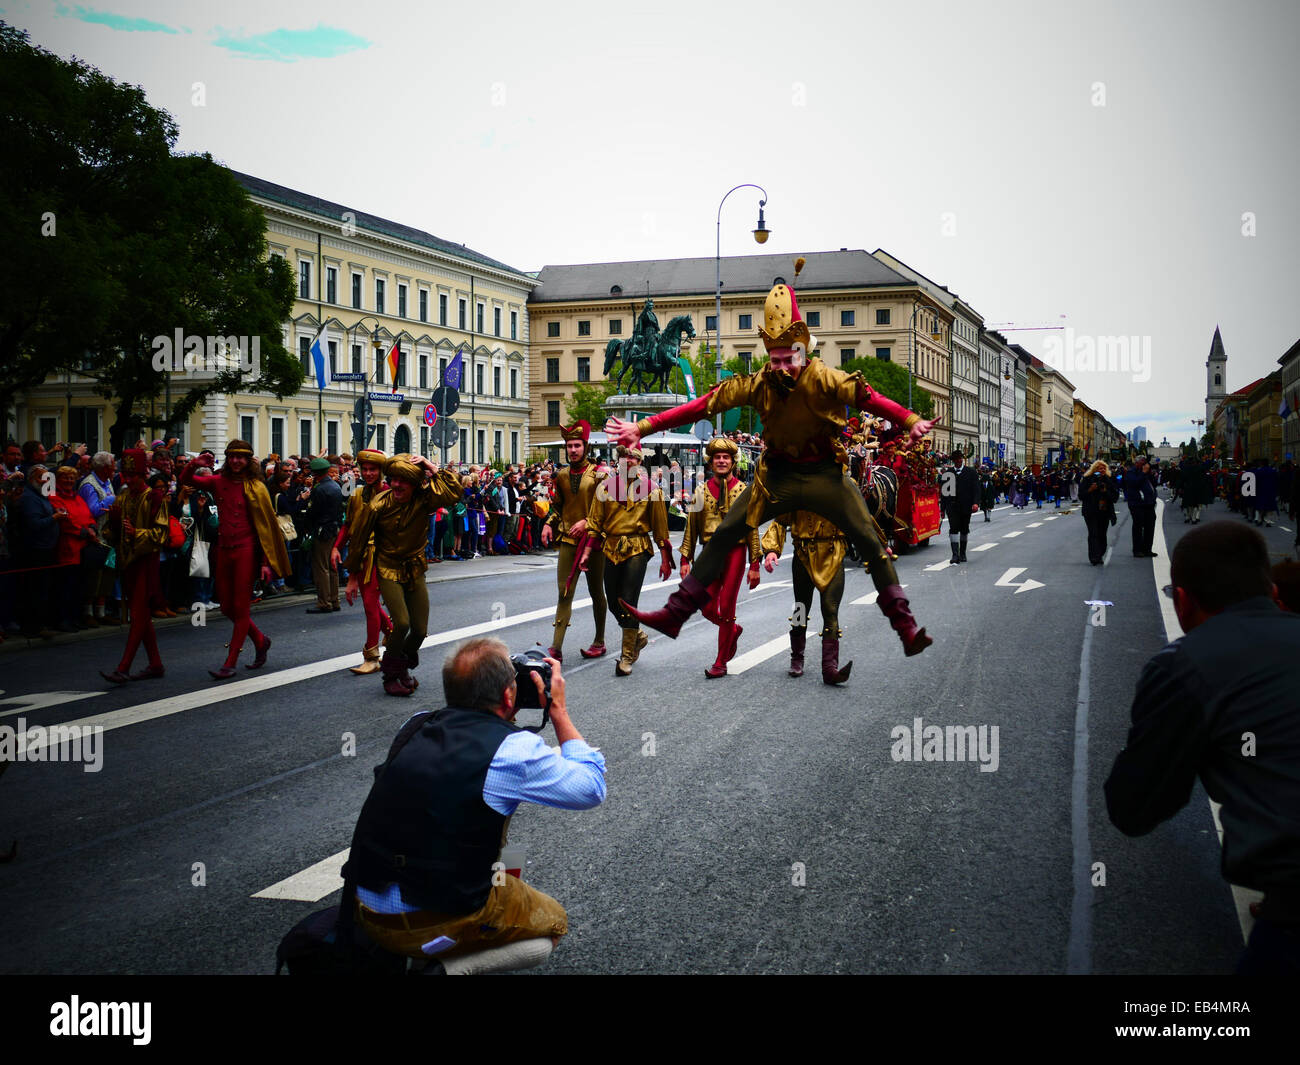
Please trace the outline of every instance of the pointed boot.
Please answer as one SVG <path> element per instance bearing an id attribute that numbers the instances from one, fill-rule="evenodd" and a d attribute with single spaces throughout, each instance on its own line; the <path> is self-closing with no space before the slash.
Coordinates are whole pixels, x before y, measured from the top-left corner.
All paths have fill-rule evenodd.
<path id="1" fill-rule="evenodd" d="M 357 675 L 366 675 L 381 671 L 379 648 L 376 644 L 375 646 L 363 648 L 363 664 L 356 667 L 350 667 L 350 671 Z"/>
<path id="2" fill-rule="evenodd" d="M 802 677 L 804 668 L 804 656 L 806 641 L 806 627 L 797 627 L 790 630 L 791 657 L 788 673 L 792 677 Z"/>
<path id="3" fill-rule="evenodd" d="M 840 685 L 848 679 L 852 665 L 851 661 L 841 669 L 838 664 L 839 650 L 839 636 L 822 635 L 822 675 L 823 683 L 829 685 Z"/>
<path id="4" fill-rule="evenodd" d="M 622 606 L 636 621 L 672 638 L 677 638 L 684 622 L 709 602 L 709 595 L 707 586 L 698 581 L 693 573 L 681 581 L 679 587 L 672 593 L 664 607 L 656 611 L 643 612 L 620 600 Z"/>
<path id="5" fill-rule="evenodd" d="M 934 642 L 926 633 L 924 628 L 918 628 L 916 622 L 909 609 L 909 603 L 899 585 L 890 585 L 879 591 L 878 603 L 883 614 L 889 619 L 892 626 L 899 635 L 904 647 L 906 656 L 915 656 L 923 651 Z"/>

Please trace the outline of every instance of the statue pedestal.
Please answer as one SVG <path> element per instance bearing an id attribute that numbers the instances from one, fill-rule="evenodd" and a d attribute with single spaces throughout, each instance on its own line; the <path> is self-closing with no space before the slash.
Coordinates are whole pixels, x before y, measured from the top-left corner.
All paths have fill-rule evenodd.
<path id="1" fill-rule="evenodd" d="M 604 403 L 607 417 L 617 417 L 626 421 L 634 421 L 657 414 L 688 402 L 688 396 L 672 393 L 645 393 L 630 395 L 617 394 L 610 397 Z"/>

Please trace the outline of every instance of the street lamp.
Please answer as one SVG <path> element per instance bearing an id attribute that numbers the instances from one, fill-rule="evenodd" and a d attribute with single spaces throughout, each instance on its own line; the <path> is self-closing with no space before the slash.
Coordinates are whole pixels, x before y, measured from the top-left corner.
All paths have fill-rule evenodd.
<path id="1" fill-rule="evenodd" d="M 756 243 L 765 244 L 771 232 L 766 227 L 763 212 L 768 194 L 761 186 L 753 184 L 741 184 L 729 190 L 723 197 L 719 204 L 716 222 L 717 239 L 715 257 L 715 380 L 720 383 L 723 366 L 720 341 L 721 309 L 720 242 L 720 226 L 722 206 L 731 194 L 743 188 L 755 188 L 763 194 L 759 202 L 759 214 L 756 228 L 752 232 Z M 721 411 L 715 420 L 715 432 L 721 436 L 722 418 Z"/>

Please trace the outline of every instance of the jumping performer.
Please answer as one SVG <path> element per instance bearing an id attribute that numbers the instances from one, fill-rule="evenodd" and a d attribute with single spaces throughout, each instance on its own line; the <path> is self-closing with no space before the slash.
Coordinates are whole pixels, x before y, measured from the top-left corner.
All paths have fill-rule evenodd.
<path id="1" fill-rule="evenodd" d="M 729 511 L 690 574 L 658 612 L 630 611 L 631 617 L 675 639 L 685 621 L 709 601 L 708 586 L 723 574 L 728 553 L 769 517 L 798 509 L 813 510 L 846 532 L 873 577 L 881 610 L 890 620 L 909 656 L 921 653 L 933 641 L 913 619 L 893 566 L 871 525 L 862 493 L 842 472 L 847 456 L 839 438 L 846 421 L 846 408 L 855 407 L 885 417 L 919 439 L 935 425 L 872 390 L 860 374 L 847 374 L 806 355 L 816 345 L 799 313 L 792 288 L 778 282 L 765 302 L 765 323 L 760 332 L 771 362 L 759 373 L 729 378 L 696 400 L 636 423 L 610 418 L 606 431 L 623 445 L 635 447 L 643 434 L 675 427 L 742 406 L 753 406 L 761 417 L 765 447 L 754 482 Z M 803 265 L 802 258 L 796 261 L 796 278 Z"/>
<path id="2" fill-rule="evenodd" d="M 272 641 L 251 621 L 252 586 L 260 571 L 262 557 L 277 577 L 287 577 L 291 571 L 285 541 L 276 519 L 275 510 L 248 443 L 239 439 L 228 443 L 221 471 L 216 474 L 197 473 L 197 464 L 189 465 L 182 476 L 184 486 L 202 488 L 212 496 L 218 509 L 220 546 L 215 558 L 215 587 L 222 614 L 231 620 L 233 629 L 225 664 L 209 673 L 216 680 L 233 678 L 236 663 L 246 638 L 252 638 L 256 658 L 244 668 L 253 670 L 264 666 Z"/>
<path id="3" fill-rule="evenodd" d="M 704 549 L 728 511 L 740 498 L 746 487 L 732 472 L 739 446 L 725 437 L 715 437 L 704 450 L 714 475 L 696 489 L 680 550 L 681 556 L 680 573 L 683 578 L 690 574 L 696 541 Z M 718 651 L 715 663 L 705 670 L 706 677 L 713 679 L 727 675 L 727 664 L 735 655 L 739 638 L 744 629 L 736 623 L 736 606 L 741 581 L 745 574 L 746 544 L 733 547 L 727 558 L 723 575 L 709 587 L 710 599 L 703 609 L 704 616 L 718 627 Z M 757 585 L 760 554 L 757 530 L 751 528 L 748 540 L 751 589 Z"/>
<path id="4" fill-rule="evenodd" d="M 379 638 L 381 631 L 386 635 L 392 632 L 393 622 L 380 603 L 379 578 L 374 562 L 372 536 L 361 554 L 354 557 L 350 552 L 347 561 L 349 576 L 354 573 L 359 577 L 359 586 L 366 624 L 366 634 L 362 665 L 349 668 L 354 674 L 363 675 L 380 672 Z M 387 457 L 381 450 L 363 449 L 357 456 L 360 474 L 360 483 L 348 498 L 345 520 L 336 538 L 331 554 L 331 566 L 336 572 L 342 563 L 341 548 L 348 542 L 351 528 L 355 523 L 360 512 L 383 488 L 383 472 Z M 346 597 L 349 607 L 355 601 L 349 581 Z"/>
<path id="5" fill-rule="evenodd" d="M 559 597 L 554 620 L 553 642 L 546 653 L 562 663 L 562 649 L 565 632 L 571 621 L 573 600 L 577 582 L 577 563 L 589 536 L 587 522 L 599 478 L 596 465 L 589 457 L 590 424 L 583 420 L 561 430 L 570 466 L 555 474 L 555 498 L 541 532 L 542 546 L 549 546 L 557 533 L 560 540 L 557 569 Z M 605 558 L 603 554 L 597 554 L 587 562 L 586 585 L 592 601 L 595 635 L 591 647 L 579 651 L 584 658 L 592 659 L 606 655 L 605 630 L 608 610 L 604 587 Z"/>

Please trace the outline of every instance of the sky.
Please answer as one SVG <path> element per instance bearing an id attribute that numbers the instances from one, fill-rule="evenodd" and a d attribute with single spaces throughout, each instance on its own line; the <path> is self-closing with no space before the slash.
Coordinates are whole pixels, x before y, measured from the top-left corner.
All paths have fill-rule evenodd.
<path id="1" fill-rule="evenodd" d="M 660 2 L 651 7 L 590 2 L 446 4 L 431 0 L 313 1 L 104 0 L 88 4 L 0 0 L 0 19 L 29 31 L 34 43 L 140 87 L 179 122 L 178 152 L 208 152 L 231 168 L 458 241 L 524 271 L 552 264 L 714 256 L 720 200 L 735 185 L 754 182 L 767 190 L 768 253 L 883 248 L 960 296 L 991 324 L 1063 327 L 1052 332 L 1009 329 L 1005 335 L 1061 370 L 1082 398 L 1124 431 L 1146 424 L 1152 439 L 1187 440 L 1204 414 L 1205 363 L 1216 324 L 1223 332 L 1230 392 L 1270 372 L 1300 334 L 1295 296 L 1300 242 L 1300 72 L 1292 53 L 1300 34 L 1300 3 L 1284 2 L 928 2 Z M 722 206 L 721 254 L 751 253 L 758 193 L 741 189 Z M 1089 350 L 1111 351 L 1097 366 Z"/>

